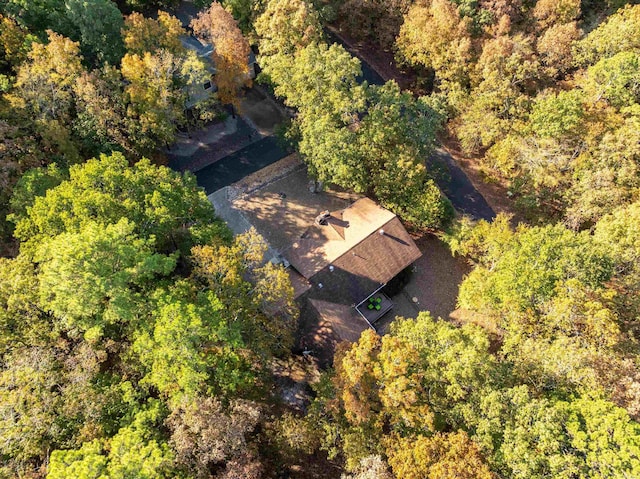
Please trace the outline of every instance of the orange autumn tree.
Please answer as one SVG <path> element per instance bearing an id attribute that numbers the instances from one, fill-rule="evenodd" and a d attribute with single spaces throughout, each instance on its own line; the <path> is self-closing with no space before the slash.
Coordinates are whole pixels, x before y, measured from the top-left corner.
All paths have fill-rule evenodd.
<path id="1" fill-rule="evenodd" d="M 250 50 L 249 44 L 243 35 L 236 21 L 231 14 L 224 9 L 220 3 L 214 2 L 209 9 L 199 13 L 197 17 L 193 20 L 191 25 L 197 37 L 203 41 L 214 45 L 213 60 L 216 66 L 216 82 L 218 89 L 218 95 L 221 102 L 238 106 L 240 90 L 245 87 L 251 86 L 248 61 Z"/>

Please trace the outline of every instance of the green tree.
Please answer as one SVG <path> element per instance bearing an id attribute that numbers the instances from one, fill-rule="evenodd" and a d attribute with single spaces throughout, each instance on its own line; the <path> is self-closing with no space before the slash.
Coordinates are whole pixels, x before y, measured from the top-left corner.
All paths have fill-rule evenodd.
<path id="1" fill-rule="evenodd" d="M 146 152 L 153 152 L 159 144 L 169 145 L 174 142 L 177 125 L 185 123 L 185 110 L 186 92 L 183 87 L 191 81 L 183 81 L 183 76 L 204 79 L 204 67 L 192 51 L 191 61 L 184 61 L 189 58 L 177 56 L 166 50 L 161 50 L 154 54 L 146 51 L 141 57 L 137 54 L 126 54 L 122 61 L 122 75 L 126 82 L 125 93 L 127 101 L 127 116 L 132 120 L 129 124 L 134 127 L 130 133 L 139 150 Z M 189 67 L 195 67 L 194 71 Z"/>
<path id="2" fill-rule="evenodd" d="M 449 477 L 454 477 L 462 479 L 492 479 L 494 476 L 480 454 L 478 448 L 462 430 L 457 432 L 445 434 L 438 433 L 430 437 L 420 436 L 416 438 L 404 438 L 394 442 L 389 453 L 389 462 L 397 479 L 439 479 Z"/>
<path id="3" fill-rule="evenodd" d="M 365 89 L 357 84 L 357 78 L 361 73 L 359 61 L 351 56 L 341 46 L 311 43 L 293 55 L 274 55 L 265 67 L 265 72 L 274 83 L 276 94 L 283 97 L 288 105 L 298 108 L 300 114 L 295 124 L 300 136 L 299 149 L 309 165 L 312 174 L 323 181 L 329 181 L 357 191 L 366 191 L 368 187 L 366 178 L 367 170 L 361 159 L 356 143 L 357 114 L 365 107 Z"/>
<path id="4" fill-rule="evenodd" d="M 640 424 L 631 420 L 625 411 L 604 400 L 583 398 L 570 403 L 567 407 L 569 414 L 566 427 L 571 437 L 571 443 L 578 453 L 583 455 L 589 473 L 595 476 L 615 475 L 619 477 L 634 476 L 640 473 Z"/>
<path id="5" fill-rule="evenodd" d="M 640 52 L 627 51 L 619 53 L 609 58 L 603 59 L 587 69 L 582 85 L 585 91 L 594 102 L 604 101 L 613 107 L 619 109 L 640 103 Z"/>
<path id="6" fill-rule="evenodd" d="M 160 277 L 169 275 L 176 266 L 175 256 L 166 256 L 154 252 L 155 238 L 142 239 L 133 234 L 136 226 L 125 218 L 114 224 L 87 223 L 78 231 L 62 233 L 39 246 L 34 258 L 40 265 L 40 303 L 42 308 L 51 311 L 56 317 L 61 319 L 66 329 L 85 332 L 86 337 L 93 339 L 102 336 L 104 328 L 120 323 L 129 323 L 139 319 L 141 297 L 135 290 L 144 288 Z"/>
<path id="7" fill-rule="evenodd" d="M 466 308 L 487 311 L 497 311 L 505 314 L 518 311 L 540 311 L 540 307 L 555 295 L 555 288 L 564 281 L 575 278 L 588 287 L 596 288 L 602 285 L 611 275 L 611 263 L 607 254 L 597 247 L 588 233 L 575 233 L 560 225 L 541 227 L 532 227 L 520 226 L 514 235 L 503 241 L 499 238 L 497 247 L 479 257 L 479 266 L 462 282 L 459 298 L 460 305 Z M 490 238 L 495 234 L 503 235 L 500 225 L 505 223 L 499 223 L 497 227 L 480 226 L 481 230 Z"/>
<path id="8" fill-rule="evenodd" d="M 356 470 L 362 459 L 386 451 L 390 457 L 404 448 L 404 440 L 414 440 L 416 435 L 429 435 L 449 427 L 458 427 L 467 402 L 480 397 L 496 383 L 499 376 L 497 362 L 488 352 L 489 341 L 480 328 L 469 326 L 459 329 L 440 320 L 433 320 L 428 313 L 419 313 L 417 320 L 398 318 L 393 322 L 390 333 L 381 338 L 371 331 L 365 331 L 357 343 L 335 354 L 335 372 L 329 390 L 319 390 L 318 401 L 313 405 L 310 418 L 325 435 L 323 447 L 333 453 L 332 447 L 338 446 L 338 450 L 346 457 L 347 470 Z"/>
<path id="9" fill-rule="evenodd" d="M 424 162 L 433 149 L 435 134 L 441 123 L 441 118 L 425 97 L 416 100 L 406 93 L 402 93 L 394 81 L 379 87 L 357 84 L 360 68 L 359 62 L 339 46 L 313 43 L 291 55 L 279 54 L 272 56 L 264 71 L 275 84 L 276 94 L 283 96 L 288 104 L 298 108 L 300 113 L 294 125 L 299 138 L 298 146 L 310 169 L 311 174 L 319 179 L 350 189 L 375 195 L 383 205 L 417 226 L 424 228 L 441 228 L 453 216 L 453 208 L 442 196 L 434 182 L 428 178 Z"/>
<path id="10" fill-rule="evenodd" d="M 267 249 L 264 239 L 253 228 L 246 233 L 237 236 L 232 244 L 196 246 L 192 251 L 192 260 L 194 264 L 194 278 L 201 282 L 218 297 L 227 310 L 235 312 L 235 321 L 241 329 L 245 340 L 257 354 L 258 358 L 276 354 L 286 354 L 293 344 L 293 335 L 296 327 L 298 312 L 294 299 L 293 289 L 286 271 L 281 267 L 269 262 L 264 263 L 264 255 Z"/>
<path id="11" fill-rule="evenodd" d="M 456 131 L 464 149 L 470 152 L 489 147 L 506 136 L 518 124 L 517 120 L 522 119 L 528 110 L 529 97 L 523 93 L 535 89 L 535 83 L 540 73 L 540 65 L 531 44 L 531 39 L 522 35 L 502 36 L 486 41 L 471 76 L 472 89 L 469 99 L 460 116 L 460 125 Z"/>
<path id="12" fill-rule="evenodd" d="M 224 307 L 212 292 L 197 294 L 189 283 L 176 283 L 169 292 L 157 291 L 154 295 L 154 307 L 152 327 L 139 329 L 132 348 L 148 371 L 142 382 L 155 387 L 173 403 L 192 400 L 199 394 L 209 395 L 233 392 L 253 384 L 253 376 L 250 370 L 250 364 L 243 353 L 244 343 L 240 334 L 240 325 L 236 322 L 230 322 L 228 316 L 222 312 Z"/>
<path id="13" fill-rule="evenodd" d="M 446 423 L 452 424 L 456 419 L 456 406 L 462 404 L 492 385 L 498 382 L 499 372 L 495 358 L 489 352 L 489 342 L 485 333 L 477 327 L 470 325 L 460 328 L 453 327 L 441 320 L 433 320 L 428 313 L 421 313 L 415 321 L 399 318 L 393 323 L 391 337 L 397 339 L 400 350 L 408 360 L 415 379 L 405 384 L 419 384 L 425 395 L 417 395 L 416 400 L 427 402 L 436 415 L 436 427 Z M 393 373 L 394 369 L 394 362 L 399 361 L 394 349 L 393 339 L 383 339 L 383 351 L 380 356 L 384 359 L 381 365 L 383 370 L 387 368 Z M 393 374 L 383 382 L 388 383 L 390 379 L 401 380 L 401 376 L 395 379 Z M 389 351 L 385 351 L 388 341 Z M 394 406 L 389 410 L 393 414 Z"/>
<path id="14" fill-rule="evenodd" d="M 468 84 L 469 68 L 468 66 L 472 59 L 472 49 L 470 29 L 470 22 L 468 18 L 461 18 L 454 3 L 448 0 L 434 0 L 429 3 L 415 3 L 409 10 L 406 16 L 397 40 L 398 51 L 408 63 L 433 70 L 436 76 L 436 81 L 440 89 L 446 92 L 456 89 L 456 84 L 464 86 Z"/>
<path id="15" fill-rule="evenodd" d="M 0 9 L 4 10 L 4 13 L 18 20 L 25 27 L 30 31 L 39 35 L 50 29 L 64 36 L 70 36 L 73 30 L 66 16 L 65 5 L 65 0 L 7 0 Z"/>
<path id="16" fill-rule="evenodd" d="M 559 140 L 565 138 L 569 140 L 581 138 L 585 118 L 584 95 L 581 90 L 575 89 L 568 91 L 537 96 L 533 105 L 529 120 L 529 125 L 534 135 L 544 138 L 553 138 Z"/>
<path id="17" fill-rule="evenodd" d="M 13 214 L 19 217 L 27 216 L 27 210 L 33 203 L 36 197 L 44 196 L 47 190 L 57 186 L 63 181 L 67 179 L 66 170 L 60 169 L 54 162 L 46 167 L 32 168 L 26 171 L 19 179 L 13 191 L 10 203 Z"/>
<path id="18" fill-rule="evenodd" d="M 254 28 L 254 22 L 256 15 L 256 13 L 263 5 L 255 0 L 225 0 L 220 3 L 224 6 L 225 10 L 229 11 L 233 17 L 237 20 L 239 28 L 246 35 L 250 35 Z M 212 4 L 211 0 L 204 0 L 204 4 Z"/>
<path id="19" fill-rule="evenodd" d="M 638 459 L 638 441 L 640 437 L 637 423 L 631 421 L 625 411 L 604 400 L 584 397 L 568 402 L 534 398 L 525 385 L 514 388 L 489 394 L 480 402 L 478 415 L 468 416 L 468 423 L 475 434 L 474 438 L 489 457 L 492 468 L 501 474 L 515 478 L 533 478 L 574 476 L 579 477 L 634 477 L 640 463 Z"/>
<path id="20" fill-rule="evenodd" d="M 484 440 L 489 452 L 493 468 L 499 472 L 513 478 L 534 478 L 553 477 L 564 474 L 578 474 L 580 470 L 580 459 L 571 452 L 568 434 L 564 428 L 566 417 L 561 408 L 555 408 L 547 399 L 536 399 L 531 396 L 525 385 L 489 395 L 481 402 L 482 418 L 471 428 L 479 430 L 477 440 Z"/>
<path id="21" fill-rule="evenodd" d="M 298 148 L 308 165 L 311 174 L 322 181 L 328 181 L 359 192 L 368 191 L 369 183 L 367 166 L 362 160 L 357 142 L 358 136 L 354 128 L 349 128 L 329 114 L 322 114 L 302 118 L 293 125 L 299 134 Z"/>
<path id="22" fill-rule="evenodd" d="M 35 473 L 52 449 L 77 447 L 79 440 L 90 440 L 104 433 L 103 412 L 114 406 L 109 388 L 97 380 L 107 355 L 104 349 L 98 347 L 92 348 L 84 344 L 77 344 L 48 332 L 52 341 L 46 344 L 17 347 L 3 358 L 3 365 L 0 371 L 0 397 L 2 401 L 0 425 L 4 435 L 0 450 L 3 460 L 0 472 L 10 476 Z M 45 337 L 40 337 L 37 342 L 44 343 Z"/>
<path id="23" fill-rule="evenodd" d="M 381 87 L 370 87 L 368 91 L 368 103 L 365 116 L 359 124 L 357 129 L 359 154 L 362 162 L 367 168 L 365 179 L 366 191 L 370 191 L 387 207 L 403 218 L 419 227 L 437 229 L 447 224 L 453 214 L 453 209 L 447 199 L 443 197 L 434 182 L 428 178 L 424 162 L 433 152 L 436 132 L 440 126 L 441 118 L 428 104 L 423 97 L 415 101 L 408 93 L 402 93 L 395 82 L 389 82 Z"/>
<path id="24" fill-rule="evenodd" d="M 30 43 L 34 41 L 35 37 L 29 33 L 25 28 L 20 26 L 16 21 L 9 17 L 4 16 L 0 14 L 0 71 L 7 73 L 13 72 L 27 57 L 30 47 Z"/>
<path id="25" fill-rule="evenodd" d="M 110 156 L 103 156 L 72 167 L 69 173 L 69 180 L 48 191 L 46 195 L 36 198 L 26 217 L 16 216 L 16 236 L 22 243 L 22 251 L 32 252 L 44 241 L 64 233 L 78 233 L 89 223 L 114 224 L 124 218 L 128 219 L 134 226 L 132 233 L 144 240 L 155 238 L 154 243 L 158 251 L 181 249 L 185 255 L 196 240 L 206 242 L 220 234 L 226 234 L 226 229 L 215 219 L 213 209 L 203 193 L 197 188 L 194 177 L 190 175 L 181 176 L 167 168 L 152 166 L 148 160 L 141 161 L 130 167 L 122 155 L 117 153 Z"/>
<path id="26" fill-rule="evenodd" d="M 597 364 L 617 361 L 613 352 L 622 342 L 621 323 L 614 301 L 615 292 L 607 288 L 607 281 L 612 275 L 612 255 L 587 233 L 574 233 L 559 225 L 536 228 L 521 225 L 513 232 L 506 217 L 498 216 L 493 226 L 483 221 L 470 230 L 463 226 L 452 244 L 453 250 L 469 255 L 479 263 L 462 283 L 458 300 L 462 307 L 482 312 L 495 320 L 502 333 L 502 355 L 512 364 L 514 377 L 527 382 L 538 392 L 553 390 L 557 395 L 600 390 Z"/>
<path id="27" fill-rule="evenodd" d="M 272 64 L 265 67 L 265 72 L 275 84 L 275 93 L 284 98 L 287 104 L 300 110 L 301 115 L 310 118 L 324 114 L 348 124 L 355 121 L 355 114 L 364 104 L 364 90 L 357 86 L 357 77 L 361 75 L 360 61 L 349 54 L 344 48 L 336 44 L 331 45 L 311 43 L 296 55 L 279 56 L 273 59 Z"/>
<path id="28" fill-rule="evenodd" d="M 84 59 L 93 64 L 99 65 L 105 61 L 117 66 L 124 53 L 124 47 L 121 35 L 121 30 L 124 24 L 122 15 L 116 4 L 110 0 L 65 0 L 66 16 L 79 33 L 79 39 Z"/>
<path id="29" fill-rule="evenodd" d="M 614 261 L 616 274 L 632 287 L 640 287 L 640 231 L 638 231 L 640 223 L 640 203 L 636 202 L 627 206 L 623 206 L 614 210 L 609 214 L 600 219 L 596 226 L 594 235 L 597 242 L 609 251 Z"/>
<path id="30" fill-rule="evenodd" d="M 115 479 L 122 479 L 134 477 L 142 479 L 167 479 L 176 477 L 176 471 L 173 464 L 174 456 L 166 442 L 157 434 L 157 428 L 162 419 L 163 413 L 161 405 L 157 402 L 151 402 L 149 406 L 136 414 L 134 421 L 128 426 L 124 427 L 113 437 L 106 441 L 96 440 L 84 443 L 78 450 L 60 450 L 52 452 L 47 479 L 61 479 L 70 477 L 89 478 L 107 477 Z"/>
<path id="31" fill-rule="evenodd" d="M 576 45 L 575 52 L 576 61 L 580 66 L 584 66 L 597 63 L 601 59 L 612 57 L 621 52 L 637 50 L 640 46 L 640 5 L 626 5 L 608 18 Z"/>
<path id="32" fill-rule="evenodd" d="M 76 98 L 77 115 L 74 124 L 74 130 L 81 139 L 85 150 L 95 155 L 119 150 L 132 157 L 137 158 L 143 155 L 147 140 L 143 137 L 141 141 L 135 142 L 130 133 L 137 130 L 135 118 L 129 118 L 127 110 L 128 105 L 124 89 L 124 82 L 121 72 L 113 67 L 106 65 L 102 69 L 82 74 L 77 80 L 74 86 Z"/>
<path id="33" fill-rule="evenodd" d="M 127 52 L 131 54 L 144 55 L 145 52 L 149 52 L 154 53 L 159 50 L 167 50 L 174 54 L 178 55 L 184 52 L 184 47 L 181 42 L 179 37 L 186 34 L 180 20 L 166 12 L 158 11 L 158 19 L 148 18 L 139 13 L 133 13 L 125 18 L 122 33 L 123 39 Z"/>
<path id="34" fill-rule="evenodd" d="M 640 115 L 634 115 L 625 119 L 619 127 L 603 135 L 598 145 L 587 154 L 582 156 L 573 173 L 574 179 L 570 189 L 565 192 L 568 206 L 565 215 L 567 224 L 574 228 L 593 225 L 603 216 L 620 206 L 633 202 L 640 187 L 638 172 L 640 167 L 640 149 L 638 145 L 640 121 Z"/>
<path id="35" fill-rule="evenodd" d="M 14 259 L 0 258 L 0 330 L 2 334 L 0 341 L 0 357 L 21 346 L 46 344 L 52 330 L 50 319 L 38 305 L 38 282 L 34 265 L 21 255 Z"/>
<path id="36" fill-rule="evenodd" d="M 305 0 L 272 0 L 267 2 L 264 12 L 255 20 L 255 30 L 260 39 L 260 60 L 263 67 L 267 64 L 270 58 L 275 55 L 292 55 L 298 50 L 319 41 L 322 35 L 322 30 L 318 14 L 313 5 Z"/>

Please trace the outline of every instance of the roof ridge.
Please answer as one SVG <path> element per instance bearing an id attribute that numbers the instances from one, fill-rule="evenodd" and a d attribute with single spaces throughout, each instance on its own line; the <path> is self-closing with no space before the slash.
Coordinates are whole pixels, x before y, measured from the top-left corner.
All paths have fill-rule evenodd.
<path id="1" fill-rule="evenodd" d="M 394 216 L 382 225 L 377 230 L 372 232 L 368 235 L 352 245 L 350 249 L 346 251 L 342 254 L 335 258 L 332 262 L 335 262 L 349 253 L 355 248 L 370 237 L 375 234 L 379 234 L 379 231 L 385 229 L 383 228 L 398 217 L 394 213 Z"/>

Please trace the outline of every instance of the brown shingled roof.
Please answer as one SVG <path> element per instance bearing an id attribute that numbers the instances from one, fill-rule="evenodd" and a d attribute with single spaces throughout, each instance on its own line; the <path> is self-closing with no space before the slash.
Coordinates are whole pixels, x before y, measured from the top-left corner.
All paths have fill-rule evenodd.
<path id="1" fill-rule="evenodd" d="M 401 271 L 419 258 L 422 254 L 398 218 L 394 216 L 392 219 L 355 246 L 347 253 L 336 259 L 333 263 L 334 267 L 352 274 L 366 278 L 381 285 L 387 283 Z M 380 234 L 381 229 L 385 234 Z"/>
<path id="2" fill-rule="evenodd" d="M 385 284 L 420 257 L 421 253 L 397 217 L 394 216 L 390 221 L 383 225 L 384 235 L 379 234 L 379 228 L 344 254 L 317 272 L 310 280 L 313 285 L 323 283 L 323 289 L 313 288 L 313 297 L 322 297 L 328 300 L 339 298 L 345 303 L 354 305 L 364 300 L 376 289 Z"/>
<path id="3" fill-rule="evenodd" d="M 422 255 L 420 251 L 397 217 L 393 217 L 379 228 L 375 229 L 361 241 L 331 263 L 326 265 L 309 279 L 309 286 L 299 297 L 300 304 L 310 304 L 320 320 L 320 324 L 331 325 L 332 330 L 341 340 L 356 341 L 360 334 L 369 327 L 353 308 L 380 288 Z M 330 342 L 325 338 L 323 347 L 332 348 Z M 380 228 L 385 233 L 380 235 Z"/>
<path id="4" fill-rule="evenodd" d="M 332 213 L 326 225 L 314 225 L 309 227 L 295 243 L 290 248 L 282 253 L 297 271 L 301 273 L 308 280 L 325 267 L 339 258 L 379 229 L 395 217 L 393 213 L 381 207 L 368 198 L 361 198 L 343 210 Z"/>

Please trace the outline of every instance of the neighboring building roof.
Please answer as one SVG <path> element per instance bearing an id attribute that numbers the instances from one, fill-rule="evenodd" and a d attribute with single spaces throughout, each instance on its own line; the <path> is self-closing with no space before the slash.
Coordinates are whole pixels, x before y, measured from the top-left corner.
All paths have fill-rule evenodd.
<path id="1" fill-rule="evenodd" d="M 217 70 L 214 62 L 212 58 L 213 53 L 216 47 L 212 44 L 204 44 L 198 40 L 194 35 L 182 35 L 180 39 L 184 47 L 195 52 L 198 56 L 200 58 L 205 61 L 207 69 L 211 74 L 216 74 Z M 254 53 L 250 50 L 247 60 L 247 64 L 250 66 L 256 63 L 256 58 Z"/>
<path id="2" fill-rule="evenodd" d="M 217 68 L 213 58 L 213 54 L 215 50 L 215 46 L 211 44 L 204 44 L 195 37 L 191 35 L 180 36 L 181 44 L 187 49 L 195 52 L 196 54 L 203 62 L 207 71 L 213 76 L 217 74 Z M 185 103 L 186 108 L 191 108 L 201 101 L 208 99 L 213 92 L 217 91 L 217 87 L 212 79 L 202 83 L 193 83 L 185 87 L 187 95 L 187 99 Z M 256 59 L 254 54 L 251 51 L 248 56 L 247 63 L 249 70 L 247 74 L 249 78 L 255 78 L 255 70 L 254 66 Z"/>
<path id="3" fill-rule="evenodd" d="M 186 49 L 194 51 L 200 59 L 204 61 L 207 69 L 212 75 L 216 74 L 217 70 L 212 58 L 212 55 L 214 51 L 214 46 L 210 44 L 203 44 L 195 37 L 191 35 L 184 35 L 179 38 Z"/>
<path id="4" fill-rule="evenodd" d="M 182 43 L 185 48 L 193 50 L 200 54 L 200 53 L 205 54 L 211 54 L 213 51 L 213 45 L 205 45 L 201 42 L 193 35 L 183 35 L 179 37 Z"/>

